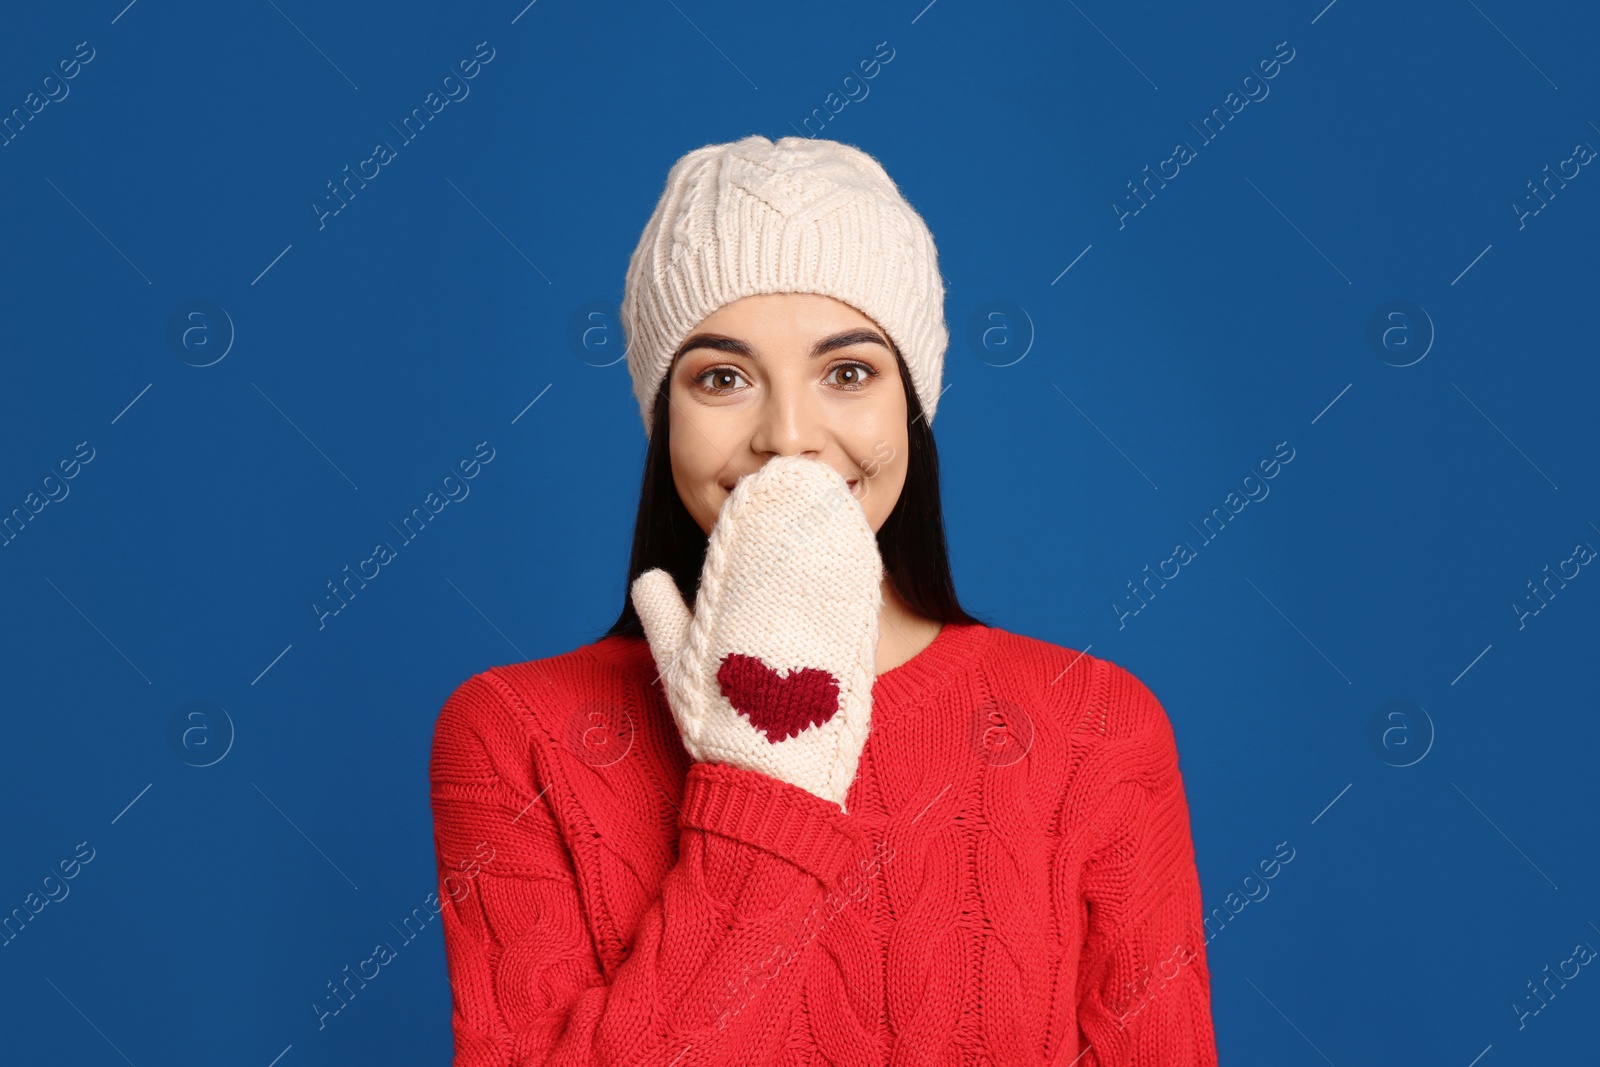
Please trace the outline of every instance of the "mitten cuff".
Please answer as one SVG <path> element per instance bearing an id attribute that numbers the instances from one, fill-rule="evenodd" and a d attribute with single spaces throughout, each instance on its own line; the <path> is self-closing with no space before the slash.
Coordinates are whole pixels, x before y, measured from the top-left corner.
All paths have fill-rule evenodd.
<path id="1" fill-rule="evenodd" d="M 863 839 L 857 820 L 834 803 L 787 782 L 750 770 L 722 763 L 695 762 L 688 770 L 679 825 L 730 837 L 771 852 L 810 872 L 825 885 L 831 884 L 849 858 L 861 848 Z"/>

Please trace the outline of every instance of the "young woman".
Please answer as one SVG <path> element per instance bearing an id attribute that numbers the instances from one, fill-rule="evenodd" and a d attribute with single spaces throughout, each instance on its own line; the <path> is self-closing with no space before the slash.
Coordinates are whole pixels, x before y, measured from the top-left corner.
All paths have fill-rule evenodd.
<path id="1" fill-rule="evenodd" d="M 947 338 L 934 245 L 927 227 L 872 157 L 834 141 L 752 136 L 680 158 L 630 262 L 622 310 L 634 387 L 649 442 L 622 615 L 604 636 L 566 654 L 481 671 L 451 694 L 437 722 L 430 777 L 458 1067 L 548 1064 L 1038 1064 L 1185 1067 L 1216 1064 L 1199 887 L 1173 731 L 1157 698 L 1128 671 L 1110 662 L 985 624 L 962 609 L 950 580 L 932 429 Z"/>

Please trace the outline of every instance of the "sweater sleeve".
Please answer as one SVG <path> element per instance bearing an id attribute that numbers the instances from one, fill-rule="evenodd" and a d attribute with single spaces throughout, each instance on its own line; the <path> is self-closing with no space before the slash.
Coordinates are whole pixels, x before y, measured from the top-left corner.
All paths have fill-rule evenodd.
<path id="1" fill-rule="evenodd" d="M 1108 697 L 1114 714 L 1130 724 L 1131 735 L 1106 744 L 1104 756 L 1115 761 L 1111 785 L 1088 822 L 1093 842 L 1080 882 L 1088 914 L 1088 932 L 1079 968 L 1078 1009 L 1081 1048 L 1088 1049 L 1080 1067 L 1213 1067 L 1217 1063 L 1210 1003 L 1210 984 L 1200 890 L 1187 806 L 1171 724 L 1153 693 L 1123 668 L 1108 663 L 1112 677 Z"/>
<path id="2" fill-rule="evenodd" d="M 485 671 L 462 684 L 446 702 L 435 727 L 430 776 L 445 947 L 451 990 L 456 1067 L 689 1065 L 742 1058 L 763 1043 L 798 994 L 811 939 L 800 933 L 862 840 L 857 820 L 826 800 L 774 778 L 722 764 L 691 764 L 678 817 L 679 853 L 638 922 L 625 958 L 606 973 L 585 916 L 585 906 L 604 907 L 606 885 L 580 885 L 578 865 L 551 802 L 553 791 L 571 789 L 553 742 L 531 736 L 525 711 L 517 712 Z M 580 827 L 600 849 L 599 831 Z"/>

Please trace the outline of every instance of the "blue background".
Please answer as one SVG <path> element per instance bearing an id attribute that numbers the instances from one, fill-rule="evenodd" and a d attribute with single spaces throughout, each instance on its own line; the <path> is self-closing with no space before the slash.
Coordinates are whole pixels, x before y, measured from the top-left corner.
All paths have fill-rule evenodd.
<path id="1" fill-rule="evenodd" d="M 675 158 L 704 143 L 809 129 L 874 153 L 929 223 L 939 246 L 952 338 L 936 425 L 955 574 L 964 603 L 997 625 L 1120 662 L 1154 689 L 1176 727 L 1208 911 L 1286 840 L 1296 858 L 1209 942 L 1217 1041 L 1223 1063 L 1532 1063 L 1594 1056 L 1600 983 L 1591 966 L 1520 1027 L 1512 1002 L 1600 929 L 1594 671 L 1600 579 L 1585 566 L 1536 613 L 1528 585 L 1600 538 L 1596 472 L 1595 264 L 1600 178 L 1586 165 L 1535 214 L 1528 184 L 1600 138 L 1595 15 L 1573 3 L 1234 3 L 1219 11 L 1156 3 L 1042 5 L 663 2 L 409 5 L 112 1 L 13 12 L 0 42 L 0 113 L 17 107 L 84 40 L 95 57 L 0 149 L 3 393 L 0 514 L 66 489 L 0 547 L 5 673 L 0 914 L 18 907 L 84 841 L 94 857 L 0 952 L 6 1060 L 79 1064 L 449 1062 L 449 993 L 437 920 L 320 1031 L 311 1003 L 437 889 L 426 774 L 434 717 L 455 685 L 486 666 L 560 653 L 595 639 L 619 612 L 644 441 L 615 317 L 627 260 Z M 494 459 L 348 606 L 319 625 L 313 604 L 485 440 Z M 320 221 L 311 206 L 484 40 L 494 58 L 345 208 Z M 1191 530 L 1283 441 L 1295 456 L 1209 544 Z M 1283 43 L 1294 55 L 1209 144 L 1193 129 Z M 1129 185 L 1183 140 L 1197 154 L 1134 215 Z M 1134 615 L 1126 587 L 1188 540 L 1198 553 Z M 885 40 L 894 55 L 869 82 L 843 82 Z M 94 454 L 70 479 L 45 481 L 82 441 Z M 1405 306 L 1378 344 L 1369 327 L 1397 300 Z"/>

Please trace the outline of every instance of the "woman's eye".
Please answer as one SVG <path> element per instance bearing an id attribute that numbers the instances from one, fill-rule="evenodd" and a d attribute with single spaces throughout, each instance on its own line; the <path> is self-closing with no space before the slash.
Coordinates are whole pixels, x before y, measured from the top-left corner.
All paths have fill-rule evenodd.
<path id="1" fill-rule="evenodd" d="M 857 362 L 849 362 L 836 365 L 828 371 L 824 380 L 848 390 L 859 389 L 879 374 L 869 365 Z M 736 391 L 738 382 L 748 383 L 740 372 L 730 367 L 713 367 L 692 379 L 710 393 L 719 395 Z"/>
<path id="2" fill-rule="evenodd" d="M 704 385 L 711 393 L 724 393 L 732 390 L 731 379 L 744 380 L 739 372 L 731 368 L 718 367 L 706 371 L 695 378 L 696 382 Z M 711 384 L 706 384 L 709 378 Z"/>
<path id="3" fill-rule="evenodd" d="M 848 388 L 859 388 L 872 378 L 877 376 L 877 372 L 867 365 L 862 363 L 842 363 L 831 369 L 829 373 L 830 377 L 835 374 L 848 372 L 848 378 L 842 379 L 837 383 Z"/>

